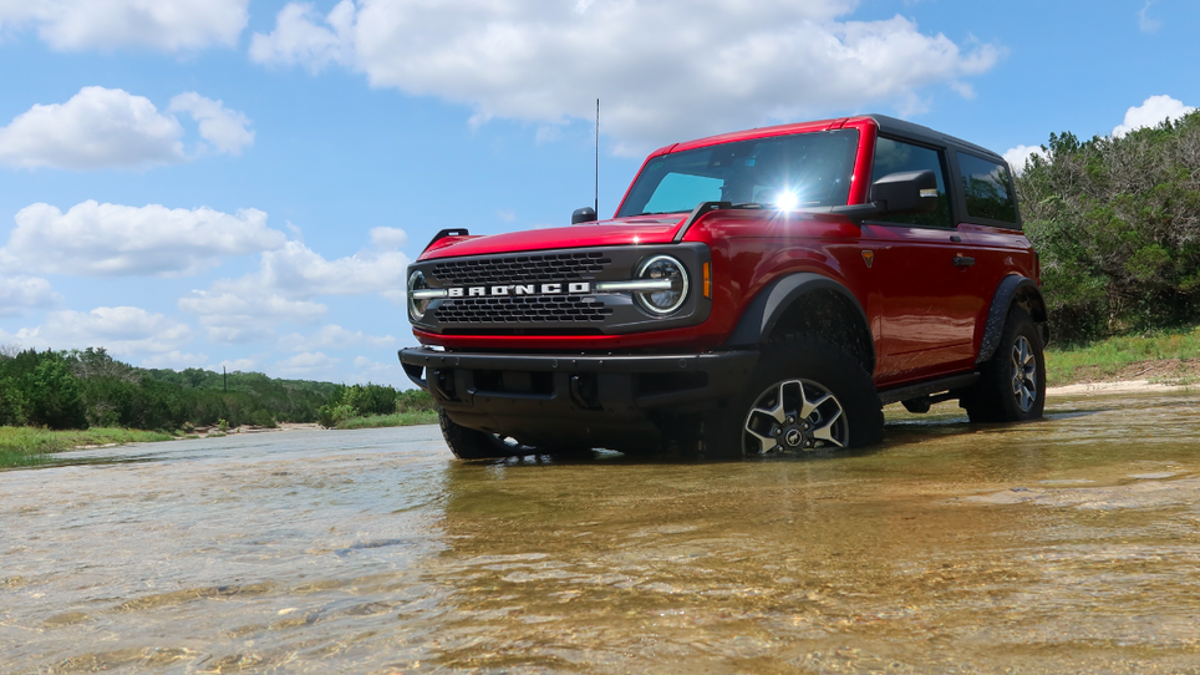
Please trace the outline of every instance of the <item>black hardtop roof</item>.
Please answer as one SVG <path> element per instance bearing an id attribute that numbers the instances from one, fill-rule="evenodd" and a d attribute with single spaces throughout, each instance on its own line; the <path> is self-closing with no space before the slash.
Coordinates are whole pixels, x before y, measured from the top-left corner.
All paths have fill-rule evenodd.
<path id="1" fill-rule="evenodd" d="M 995 152 L 953 136 L 939 132 L 928 127 L 880 114 L 863 115 L 874 120 L 883 134 L 898 136 L 936 146 L 947 146 L 982 154 L 1002 162 L 1004 161 L 1002 156 Z"/>

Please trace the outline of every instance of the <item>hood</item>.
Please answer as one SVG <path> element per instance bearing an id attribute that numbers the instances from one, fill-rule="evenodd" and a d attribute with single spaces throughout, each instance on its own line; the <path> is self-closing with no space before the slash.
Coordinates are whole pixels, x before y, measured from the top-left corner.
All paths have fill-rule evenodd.
<path id="1" fill-rule="evenodd" d="M 421 254 L 417 260 L 427 260 L 440 258 L 582 247 L 670 243 L 677 230 L 686 218 L 686 214 L 674 214 L 666 217 L 652 216 L 595 222 L 555 228 L 531 230 L 493 235 L 481 236 L 448 237 L 438 241 Z"/>

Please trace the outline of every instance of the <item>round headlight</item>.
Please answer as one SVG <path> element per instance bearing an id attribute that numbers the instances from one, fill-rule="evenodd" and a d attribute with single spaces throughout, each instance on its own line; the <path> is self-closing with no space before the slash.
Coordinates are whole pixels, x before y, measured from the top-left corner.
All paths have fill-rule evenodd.
<path id="1" fill-rule="evenodd" d="M 641 306 L 652 313 L 660 315 L 670 314 L 678 309 L 685 302 L 689 286 L 687 274 L 683 265 L 673 257 L 662 255 L 651 258 L 641 265 L 637 273 L 637 279 L 654 280 L 666 280 L 670 282 L 670 289 L 638 292 L 634 295 Z"/>
<path id="2" fill-rule="evenodd" d="M 410 315 L 413 319 L 418 321 L 423 318 L 432 300 L 430 299 L 418 299 L 414 297 L 414 291 L 424 290 L 430 288 L 423 273 L 417 269 L 410 276 L 408 282 L 408 306 Z"/>

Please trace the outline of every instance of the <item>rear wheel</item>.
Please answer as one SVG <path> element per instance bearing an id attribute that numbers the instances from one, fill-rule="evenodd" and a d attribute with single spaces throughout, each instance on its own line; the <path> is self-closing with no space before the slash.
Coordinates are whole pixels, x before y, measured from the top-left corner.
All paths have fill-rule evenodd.
<path id="1" fill-rule="evenodd" d="M 774 339 L 763 351 L 762 357 L 736 404 L 727 412 L 706 425 L 703 450 L 708 457 L 731 458 L 800 453 L 862 447 L 879 443 L 882 437 L 883 419 L 880 403 L 872 380 L 859 363 L 843 349 L 818 337 L 807 335 L 788 335 Z"/>
<path id="2" fill-rule="evenodd" d="M 1014 306 L 1007 316 L 1000 343 L 995 353 L 980 369 L 980 381 L 959 401 L 972 422 L 1015 422 L 1040 418 L 1043 414 L 1045 399 L 1045 370 L 1041 332 L 1026 310 Z"/>

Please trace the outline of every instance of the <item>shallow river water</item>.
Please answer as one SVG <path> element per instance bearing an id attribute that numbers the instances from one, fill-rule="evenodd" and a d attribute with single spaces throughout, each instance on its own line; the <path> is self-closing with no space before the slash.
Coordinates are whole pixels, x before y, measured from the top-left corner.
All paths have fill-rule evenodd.
<path id="1" fill-rule="evenodd" d="M 1200 673 L 1200 394 L 1053 399 L 1046 420 L 1027 425 L 972 427 L 948 405 L 922 417 L 890 414 L 886 445 L 867 452 L 827 457 L 720 463 L 633 460 L 612 452 L 564 462 L 533 459 L 471 464 L 452 460 L 435 427 L 337 432 L 284 432 L 76 452 L 56 457 L 62 464 L 0 473 L 0 673 L 152 672 L 557 673 Z"/>

